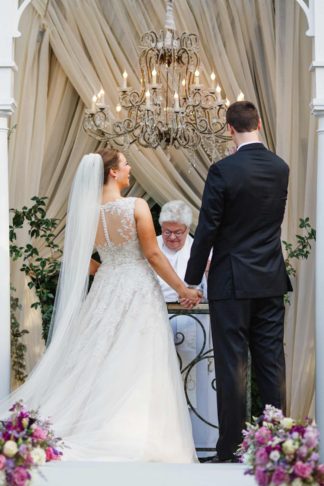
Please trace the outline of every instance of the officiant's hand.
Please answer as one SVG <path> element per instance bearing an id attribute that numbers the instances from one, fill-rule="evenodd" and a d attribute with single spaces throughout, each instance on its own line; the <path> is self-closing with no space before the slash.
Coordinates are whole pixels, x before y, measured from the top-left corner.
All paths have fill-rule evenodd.
<path id="1" fill-rule="evenodd" d="M 200 302 L 202 298 L 202 293 L 200 290 L 192 288 L 185 287 L 185 289 L 179 295 L 179 301 L 182 306 L 186 308 L 191 309 L 200 303 Z"/>

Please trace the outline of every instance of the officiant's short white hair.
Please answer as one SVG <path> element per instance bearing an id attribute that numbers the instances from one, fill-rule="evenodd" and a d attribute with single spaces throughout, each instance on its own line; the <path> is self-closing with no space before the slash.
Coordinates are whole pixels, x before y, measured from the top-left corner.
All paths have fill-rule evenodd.
<path id="1" fill-rule="evenodd" d="M 175 222 L 179 224 L 183 224 L 188 227 L 190 227 L 192 223 L 192 211 L 189 205 L 184 202 L 180 200 L 174 200 L 170 201 L 162 206 L 159 218 L 159 222 L 162 227 L 162 223 L 171 222 Z"/>

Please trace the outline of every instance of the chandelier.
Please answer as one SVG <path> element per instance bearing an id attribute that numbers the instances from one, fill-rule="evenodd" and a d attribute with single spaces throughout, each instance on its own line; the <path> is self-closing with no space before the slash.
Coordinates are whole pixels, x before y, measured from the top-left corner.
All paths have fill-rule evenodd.
<path id="1" fill-rule="evenodd" d="M 126 149 L 135 142 L 144 147 L 156 148 L 160 145 L 163 149 L 169 146 L 193 150 L 201 146 L 212 159 L 216 150 L 223 155 L 229 138 L 226 134 L 226 111 L 230 100 L 222 98 L 222 89 L 216 82 L 215 72 L 211 72 L 209 88 L 205 88 L 201 82 L 199 51 L 199 40 L 197 34 L 183 33 L 177 36 L 173 14 L 173 1 L 168 0 L 166 12 L 165 29 L 158 34 L 153 31 L 145 33 L 141 39 L 139 62 L 141 81 L 141 87 L 138 91 L 130 87 L 127 82 L 128 75 L 125 70 L 122 76 L 122 85 L 119 89 L 119 101 L 114 115 L 105 104 L 103 90 L 93 97 L 91 109 L 85 111 L 83 126 L 86 132 L 92 137 L 115 147 Z M 241 92 L 237 99 L 245 99 Z"/>

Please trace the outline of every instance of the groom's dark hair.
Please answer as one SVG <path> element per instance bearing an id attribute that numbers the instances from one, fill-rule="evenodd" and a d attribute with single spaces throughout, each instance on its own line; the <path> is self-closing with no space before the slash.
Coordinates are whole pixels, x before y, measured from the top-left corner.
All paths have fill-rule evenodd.
<path id="1" fill-rule="evenodd" d="M 238 132 L 250 132 L 257 129 L 259 120 L 259 115 L 257 110 L 255 106 L 252 102 L 248 101 L 237 101 L 230 105 L 226 113 L 226 122 L 234 128 Z"/>

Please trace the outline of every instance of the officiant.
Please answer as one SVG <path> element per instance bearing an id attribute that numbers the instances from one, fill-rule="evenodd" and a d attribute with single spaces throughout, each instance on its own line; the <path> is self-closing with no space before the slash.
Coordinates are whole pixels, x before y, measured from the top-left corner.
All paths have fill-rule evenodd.
<path id="1" fill-rule="evenodd" d="M 185 273 L 193 240 L 189 233 L 192 222 L 192 210 L 185 202 L 178 200 L 167 202 L 162 208 L 159 219 L 162 234 L 157 237 L 159 246 L 180 278 L 184 280 Z M 212 423 L 217 423 L 215 392 L 211 385 L 214 375 L 213 358 L 203 360 L 193 367 L 187 385 L 187 391 L 191 404 L 204 419 Z M 176 342 L 178 336 L 184 335 L 183 341 L 176 347 L 182 361 L 182 368 L 186 367 L 197 355 L 203 343 L 203 333 L 197 322 L 189 315 L 180 315 L 171 319 L 171 323 Z M 217 437 L 217 429 L 211 427 L 198 418 L 191 409 L 190 413 L 193 427 L 193 432 L 196 448 L 201 449 L 214 448 Z M 178 294 L 159 277 L 158 278 L 166 303 L 173 303 L 178 301 Z M 205 351 L 212 348 L 209 315 L 198 315 L 192 314 L 201 322 L 205 330 L 207 339 Z M 207 280 L 204 274 L 200 287 L 205 300 L 207 298 Z M 211 454 L 207 452 L 198 454 L 202 456 Z"/>

